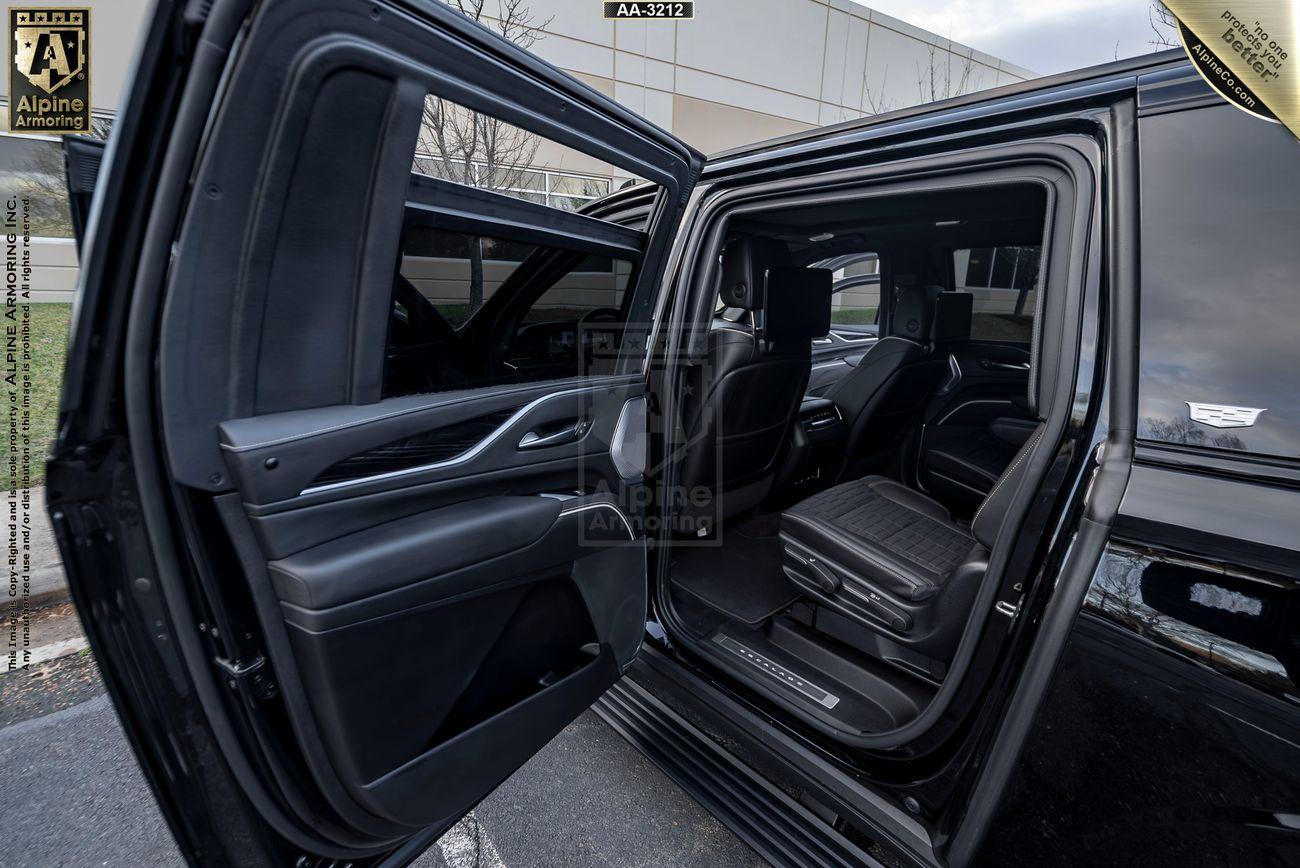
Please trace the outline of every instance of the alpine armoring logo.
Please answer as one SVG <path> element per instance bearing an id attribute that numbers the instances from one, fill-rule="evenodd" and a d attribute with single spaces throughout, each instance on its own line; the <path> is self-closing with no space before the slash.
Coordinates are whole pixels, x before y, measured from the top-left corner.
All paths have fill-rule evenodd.
<path id="1" fill-rule="evenodd" d="M 10 44 L 13 48 L 9 96 L 9 129 L 14 132 L 51 133 L 75 133 L 88 131 L 90 126 L 89 32 L 90 10 L 83 8 L 10 8 Z"/>

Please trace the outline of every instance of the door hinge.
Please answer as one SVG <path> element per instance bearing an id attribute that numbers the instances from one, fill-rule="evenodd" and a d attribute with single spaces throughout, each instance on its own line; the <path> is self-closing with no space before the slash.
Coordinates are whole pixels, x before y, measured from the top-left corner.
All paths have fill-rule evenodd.
<path id="1" fill-rule="evenodd" d="M 248 689 L 255 698 L 261 700 L 270 699 L 276 695 L 277 688 L 273 679 L 266 669 L 264 656 L 258 654 L 249 659 L 230 660 L 219 656 L 212 658 L 225 675 L 227 686 L 232 690 Z"/>
<path id="2" fill-rule="evenodd" d="M 995 610 L 1001 614 L 1013 619 L 1018 615 L 1020 606 L 1019 602 L 1014 603 L 1006 601 L 998 601 L 995 606 Z"/>

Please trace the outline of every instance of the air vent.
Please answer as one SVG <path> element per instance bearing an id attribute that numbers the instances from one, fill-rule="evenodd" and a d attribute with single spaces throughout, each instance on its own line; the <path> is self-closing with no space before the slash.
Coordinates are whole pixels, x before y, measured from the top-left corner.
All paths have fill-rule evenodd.
<path id="1" fill-rule="evenodd" d="M 805 429 L 812 430 L 828 427 L 839 423 L 843 418 L 836 404 L 829 405 L 819 406 L 801 412 L 800 420 Z"/>

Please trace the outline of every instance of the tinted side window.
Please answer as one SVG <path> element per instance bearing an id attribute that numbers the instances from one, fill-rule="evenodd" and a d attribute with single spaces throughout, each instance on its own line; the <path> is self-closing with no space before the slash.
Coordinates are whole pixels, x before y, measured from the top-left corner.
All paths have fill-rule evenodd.
<path id="1" fill-rule="evenodd" d="M 483 305 L 515 271 L 528 255 L 538 249 L 535 244 L 485 236 L 444 231 L 429 227 L 413 227 L 405 235 L 400 273 L 414 285 L 448 324 L 457 329 L 467 321 L 471 313 Z"/>
<path id="2" fill-rule="evenodd" d="M 637 179 L 603 160 L 434 94 L 426 95 L 403 216 L 404 228 L 387 332 L 383 392 L 385 397 L 476 386 L 613 373 L 629 330 L 627 311 L 643 308 L 647 296 L 655 291 L 649 284 L 640 288 L 642 308 L 629 294 L 646 239 L 638 227 L 604 224 L 602 219 L 575 214 L 611 189 Z M 640 316 L 630 330 L 639 334 L 648 326 Z"/>
<path id="3" fill-rule="evenodd" d="M 880 303 L 879 283 L 880 279 L 880 259 L 876 252 L 860 252 L 839 255 L 831 258 L 810 263 L 809 267 L 828 268 L 833 272 L 831 326 L 847 326 L 870 325 L 877 322 Z"/>
<path id="4" fill-rule="evenodd" d="M 618 318 L 632 267 L 627 261 L 592 255 L 584 257 L 576 266 L 548 288 L 528 309 L 523 316 L 523 322 L 574 321 L 582 319 L 603 321 Z"/>
<path id="5" fill-rule="evenodd" d="M 1139 396 L 1139 436 L 1150 440 L 1300 458 L 1300 145 L 1284 127 L 1258 120 L 1228 105 L 1152 116 L 1140 120 L 1141 174 L 1141 358 Z M 1249 427 L 1217 427 L 1192 420 L 1188 402 L 1264 410 Z"/>
<path id="6" fill-rule="evenodd" d="M 388 337 L 384 392 L 386 397 L 501 382 L 564 378 L 611 371 L 622 336 L 624 295 L 634 269 L 631 262 L 510 239 L 453 232 L 429 227 L 412 227 L 405 236 Z M 488 323 L 470 335 L 465 326 L 481 310 Z"/>
<path id="7" fill-rule="evenodd" d="M 874 252 L 842 257 L 844 261 L 833 271 L 832 325 L 867 325 L 878 322 L 880 299 L 879 257 Z"/>
<path id="8" fill-rule="evenodd" d="M 1039 245 L 1005 245 L 994 247 L 954 249 L 953 254 L 955 290 L 973 293 L 971 339 L 1029 344 L 1032 338 L 1033 320 L 1036 307 L 1041 254 Z"/>

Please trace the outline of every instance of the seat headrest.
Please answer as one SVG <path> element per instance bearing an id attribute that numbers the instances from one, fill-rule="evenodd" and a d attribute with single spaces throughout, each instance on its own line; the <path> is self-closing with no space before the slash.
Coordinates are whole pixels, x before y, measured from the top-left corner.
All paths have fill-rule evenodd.
<path id="1" fill-rule="evenodd" d="M 722 254 L 719 294 L 724 306 L 749 310 L 757 310 L 763 307 L 763 276 L 769 267 L 779 261 L 785 252 L 784 245 L 774 240 L 748 237 L 734 239 L 727 245 Z"/>
<path id="2" fill-rule="evenodd" d="M 830 331 L 831 317 L 832 272 L 828 268 L 774 267 L 767 270 L 763 325 L 763 338 L 774 344 L 804 342 L 826 335 Z"/>
<path id="3" fill-rule="evenodd" d="M 945 292 L 940 293 L 936 299 L 933 327 L 933 339 L 936 344 L 964 341 L 970 339 L 973 307 L 973 294 L 965 292 Z"/>
<path id="4" fill-rule="evenodd" d="M 895 288 L 893 314 L 891 320 L 891 334 L 920 343 L 929 339 L 935 299 L 942 293 L 942 288 L 937 286 L 901 285 Z"/>

